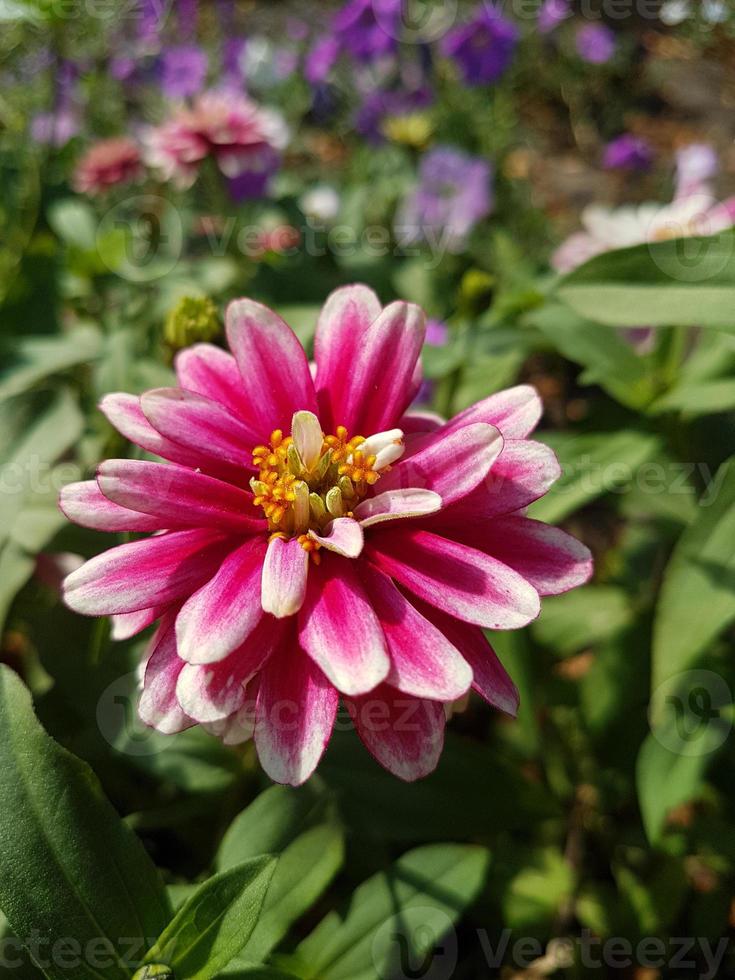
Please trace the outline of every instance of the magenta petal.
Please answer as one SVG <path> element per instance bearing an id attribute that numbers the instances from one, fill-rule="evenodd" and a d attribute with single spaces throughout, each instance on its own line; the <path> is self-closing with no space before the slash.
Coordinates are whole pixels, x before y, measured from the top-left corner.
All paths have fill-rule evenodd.
<path id="1" fill-rule="evenodd" d="M 104 462 L 99 466 L 97 482 L 104 496 L 122 506 L 151 515 L 157 519 L 159 525 L 170 527 L 185 519 L 189 525 L 212 527 L 243 534 L 267 530 L 261 513 L 253 506 L 251 493 L 233 485 L 177 465 L 152 462 L 113 459 Z"/>
<path id="2" fill-rule="evenodd" d="M 347 376 L 343 393 L 333 408 L 339 423 L 344 424 L 351 433 L 367 435 L 393 428 L 411 400 L 412 380 L 425 333 L 425 318 L 423 312 L 412 304 L 394 302 L 384 309 L 361 336 L 348 368 L 343 368 Z"/>
<path id="3" fill-rule="evenodd" d="M 138 610 L 130 613 L 113 615 L 111 619 L 111 638 L 116 641 L 126 640 L 141 632 L 162 616 L 167 607 L 163 606 Z"/>
<path id="4" fill-rule="evenodd" d="M 435 624 L 438 628 L 459 651 L 472 668 L 473 676 L 472 688 L 492 706 L 514 717 L 517 713 L 519 702 L 518 690 L 480 628 L 462 622 L 419 600 L 412 600 L 420 612 Z"/>
<path id="5" fill-rule="evenodd" d="M 354 510 L 354 516 L 360 523 L 363 528 L 388 521 L 423 516 L 438 512 L 442 505 L 442 498 L 436 493 L 430 490 L 408 488 L 388 491 L 362 501 Z"/>
<path id="6" fill-rule="evenodd" d="M 330 551 L 347 558 L 356 558 L 361 554 L 364 543 L 363 531 L 358 521 L 351 518 L 338 518 L 330 522 L 325 529 L 326 534 L 320 535 L 314 530 L 309 531 L 309 536 Z"/>
<path id="7" fill-rule="evenodd" d="M 490 556 L 452 540 L 424 531 L 402 527 L 374 533 L 366 544 L 366 554 L 384 571 L 416 595 L 446 612 L 467 622 L 493 629 L 512 629 L 525 626 L 538 615 L 540 607 L 538 592 L 516 572 Z"/>
<path id="8" fill-rule="evenodd" d="M 505 439 L 523 439 L 535 428 L 543 412 L 543 405 L 535 389 L 528 385 L 520 385 L 492 395 L 461 412 L 446 423 L 442 431 L 452 431 L 459 427 L 478 422 L 488 423 L 499 429 Z"/>
<path id="9" fill-rule="evenodd" d="M 444 426 L 445 421 L 442 417 L 435 413 L 430 411 L 420 411 L 416 408 L 402 415 L 397 427 L 401 428 L 405 435 L 422 434 L 433 432 Z"/>
<path id="10" fill-rule="evenodd" d="M 205 397 L 176 388 L 162 388 L 146 392 L 141 398 L 141 407 L 146 417 L 154 428 L 164 436 L 194 452 L 200 452 L 234 466 L 252 467 L 252 449 L 258 440 L 255 433 L 219 403 Z"/>
<path id="11" fill-rule="evenodd" d="M 63 587 L 64 600 L 76 612 L 92 616 L 128 613 L 168 603 L 189 594 L 210 577 L 220 561 L 225 547 L 221 536 L 207 528 L 170 532 L 117 546 L 94 557 L 66 578 Z"/>
<path id="12" fill-rule="evenodd" d="M 338 693 L 319 668 L 296 644 L 294 637 L 269 659 L 260 676 L 255 735 L 255 743 L 261 764 L 268 775 L 276 782 L 294 785 L 302 784 L 315 769 L 328 743 L 333 727 L 339 700 Z"/>
<path id="13" fill-rule="evenodd" d="M 99 407 L 112 425 L 127 439 L 149 452 L 171 461 L 194 469 L 201 468 L 206 472 L 219 477 L 239 482 L 243 477 L 241 464 L 233 467 L 211 453 L 206 444 L 192 448 L 187 448 L 161 434 L 148 420 L 144 414 L 138 397 L 119 393 L 104 396 Z"/>
<path id="14" fill-rule="evenodd" d="M 164 734 L 173 734 L 192 726 L 194 722 L 181 708 L 176 696 L 176 686 L 179 675 L 184 665 L 177 654 L 173 621 L 171 618 L 167 623 L 162 625 L 153 643 L 153 650 L 145 666 L 143 689 L 140 696 L 138 707 L 139 716 L 144 723 Z"/>
<path id="15" fill-rule="evenodd" d="M 305 598 L 309 563 L 309 556 L 295 537 L 287 541 L 275 536 L 268 545 L 262 571 L 261 601 L 263 610 L 278 618 L 293 616 L 302 606 Z"/>
<path id="16" fill-rule="evenodd" d="M 483 522 L 474 537 L 474 544 L 513 568 L 535 587 L 540 595 L 556 595 L 570 590 L 588 581 L 593 571 L 593 560 L 588 548 L 563 530 L 522 516 L 506 516 Z"/>
<path id="17" fill-rule="evenodd" d="M 386 682 L 406 694 L 441 701 L 452 701 L 464 695 L 472 684 L 472 671 L 460 653 L 436 626 L 419 613 L 396 588 L 390 578 L 368 563 L 362 562 L 361 575 L 374 609 L 381 623 L 391 658 L 391 669 Z"/>
<path id="18" fill-rule="evenodd" d="M 261 603 L 261 579 L 266 547 L 265 538 L 254 538 L 247 541 L 226 557 L 213 577 L 186 601 L 177 617 L 176 630 L 180 656 L 192 664 L 208 664 L 221 660 L 243 643 L 259 622 L 263 615 Z"/>
<path id="19" fill-rule="evenodd" d="M 245 691 L 245 699 L 241 707 L 234 713 L 223 719 L 211 722 L 201 723 L 204 729 L 221 740 L 226 745 L 239 745 L 251 738 L 254 734 L 256 715 L 256 705 L 259 686 L 259 679 L 256 675 L 247 685 Z"/>
<path id="20" fill-rule="evenodd" d="M 353 285 L 340 288 L 331 293 L 324 305 L 319 316 L 314 343 L 314 356 L 317 367 L 316 384 L 322 424 L 330 431 L 334 431 L 338 425 L 343 424 L 342 409 L 345 402 L 345 392 L 350 384 L 350 373 L 345 367 L 351 363 L 356 351 L 371 323 L 379 317 L 382 308 L 379 299 L 371 289 L 362 285 Z"/>
<path id="21" fill-rule="evenodd" d="M 226 328 L 229 345 L 238 363 L 248 408 L 248 418 L 259 437 L 257 441 L 261 443 L 267 440 L 275 428 L 287 429 L 295 412 L 302 410 L 318 413 L 314 387 L 305 353 L 293 331 L 279 316 L 265 306 L 248 299 L 241 299 L 231 302 L 226 311 Z"/>
<path id="22" fill-rule="evenodd" d="M 302 646 L 340 691 L 347 694 L 363 693 L 372 689 L 386 677 L 391 666 L 382 630 L 351 561 L 322 553 L 321 564 L 310 569 L 306 600 L 298 616 L 299 638 Z"/>
<path id="23" fill-rule="evenodd" d="M 362 742 L 378 762 L 396 776 L 409 782 L 426 776 L 436 768 L 443 748 L 445 717 L 442 703 L 410 697 L 384 683 L 372 693 L 346 701 L 347 706 Z"/>
<path id="24" fill-rule="evenodd" d="M 62 488 L 59 498 L 59 507 L 68 519 L 84 527 L 110 532 L 128 531 L 133 532 L 150 532 L 170 527 L 171 523 L 163 522 L 160 518 L 144 513 L 139 513 L 113 502 L 104 495 L 94 480 L 67 484 Z M 181 521 L 174 521 L 174 527 Z"/>
<path id="25" fill-rule="evenodd" d="M 443 505 L 447 506 L 467 495 L 486 479 L 490 470 L 503 449 L 503 438 L 496 427 L 481 423 L 456 428 L 446 434 L 443 430 L 433 436 L 428 436 L 426 445 L 407 459 L 399 461 L 380 481 L 380 492 L 401 488 L 421 488 L 433 491 L 441 496 Z"/>
<path id="26" fill-rule="evenodd" d="M 175 368 L 180 387 L 188 391 L 202 395 L 221 404 L 235 416 L 248 422 L 249 410 L 236 360 L 231 354 L 211 344 L 200 343 L 180 351 L 175 358 Z"/>

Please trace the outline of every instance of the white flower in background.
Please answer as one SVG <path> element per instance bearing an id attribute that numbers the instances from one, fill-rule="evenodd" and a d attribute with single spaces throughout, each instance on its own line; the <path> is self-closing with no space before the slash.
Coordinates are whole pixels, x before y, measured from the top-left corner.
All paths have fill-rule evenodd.
<path id="1" fill-rule="evenodd" d="M 324 184 L 318 184 L 305 191 L 299 200 L 299 204 L 304 214 L 309 218 L 324 224 L 330 224 L 336 219 L 340 209 L 340 196 L 334 187 Z"/>

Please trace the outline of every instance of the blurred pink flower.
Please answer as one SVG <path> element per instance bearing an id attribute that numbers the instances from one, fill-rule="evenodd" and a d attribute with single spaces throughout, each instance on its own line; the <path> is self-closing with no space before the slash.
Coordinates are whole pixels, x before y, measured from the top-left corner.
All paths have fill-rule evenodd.
<path id="1" fill-rule="evenodd" d="M 564 532 L 523 516 L 524 507 L 545 493 L 560 473 L 556 457 L 544 444 L 527 439 L 542 411 L 535 390 L 525 385 L 492 395 L 445 423 L 435 415 L 406 412 L 422 379 L 419 360 L 426 322 L 419 307 L 396 301 L 383 309 L 373 291 L 357 284 L 333 292 L 320 314 L 315 341 L 315 378 L 297 336 L 275 313 L 248 298 L 232 302 L 225 317 L 231 354 L 205 343 L 183 350 L 175 361 L 179 387 L 104 397 L 101 410 L 125 437 L 169 463 L 120 459 L 102 462 L 95 480 L 66 486 L 61 495 L 63 513 L 81 525 L 105 531 L 149 532 L 151 536 L 120 545 L 92 559 L 65 580 L 65 600 L 72 609 L 90 616 L 113 615 L 113 636 L 126 639 L 160 619 L 145 665 L 139 712 L 146 723 L 169 734 L 199 723 L 230 744 L 253 737 L 263 767 L 274 780 L 298 785 L 312 774 L 329 740 L 341 694 L 365 745 L 381 764 L 406 781 L 429 774 L 441 756 L 446 707 L 474 687 L 494 707 L 515 714 L 518 694 L 481 630 L 522 628 L 539 614 L 539 596 L 561 593 L 585 582 L 592 571 L 588 549 Z"/>
<path id="2" fill-rule="evenodd" d="M 77 164 L 72 181 L 75 190 L 81 193 L 93 195 L 101 194 L 113 187 L 140 180 L 144 174 L 139 146 L 127 136 L 99 141 L 91 146 Z"/>
<path id="3" fill-rule="evenodd" d="M 264 109 L 246 97 L 229 91 L 210 91 L 196 98 L 192 107 L 179 107 L 163 125 L 149 128 L 144 134 L 145 161 L 160 173 L 164 180 L 171 180 L 181 188 L 187 188 L 194 183 L 202 163 L 208 157 L 213 157 L 224 176 L 231 178 L 272 169 L 275 151 L 285 147 L 288 135 L 284 121 L 276 112 Z"/>

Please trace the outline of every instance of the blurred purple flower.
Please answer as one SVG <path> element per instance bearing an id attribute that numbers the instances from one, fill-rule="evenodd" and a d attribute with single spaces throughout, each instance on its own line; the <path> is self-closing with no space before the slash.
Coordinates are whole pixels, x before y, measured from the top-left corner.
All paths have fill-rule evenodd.
<path id="1" fill-rule="evenodd" d="M 173 99 L 185 98 L 197 94 L 203 87 L 206 79 L 208 64 L 207 54 L 199 47 L 192 45 L 167 48 L 163 53 L 159 68 L 160 72 L 161 88 L 167 97 Z"/>
<path id="2" fill-rule="evenodd" d="M 581 58 L 589 63 L 596 64 L 602 64 L 607 62 L 613 57 L 616 47 L 616 40 L 614 32 L 604 24 L 588 24 L 579 28 L 576 35 L 576 45 L 577 51 Z"/>
<path id="3" fill-rule="evenodd" d="M 339 45 L 336 39 L 330 36 L 325 36 L 316 41 L 306 57 L 304 69 L 305 78 L 311 85 L 319 85 L 326 81 L 339 55 Z"/>
<path id="4" fill-rule="evenodd" d="M 571 15 L 570 6 L 570 0 L 544 0 L 544 1 L 539 11 L 537 24 L 539 32 L 543 34 L 549 33 Z"/>
<path id="5" fill-rule="evenodd" d="M 223 79 L 224 84 L 238 87 L 242 85 L 243 78 L 242 59 L 247 41 L 240 37 L 226 37 L 223 42 L 221 55 Z"/>
<path id="6" fill-rule="evenodd" d="M 444 245 L 451 251 L 460 251 L 475 224 L 489 214 L 492 208 L 491 182 L 493 169 L 486 160 L 471 156 L 449 147 L 437 147 L 423 157 L 419 169 L 419 184 L 400 207 L 396 219 L 396 234 L 400 244 L 404 245 L 423 240 L 435 245 Z"/>
<path id="7" fill-rule="evenodd" d="M 465 83 L 469 85 L 479 85 L 495 82 L 503 75 L 512 61 L 518 39 L 518 30 L 514 23 L 503 17 L 499 10 L 492 6 L 485 6 L 477 12 L 473 20 L 448 32 L 441 44 L 441 54 L 454 60 L 461 70 Z"/>
<path id="8" fill-rule="evenodd" d="M 427 85 L 413 90 L 375 90 L 368 93 L 358 111 L 355 126 L 357 132 L 371 142 L 380 144 L 384 139 L 383 124 L 387 119 L 408 115 L 423 109 L 432 104 L 433 94 Z"/>
<path id="9" fill-rule="evenodd" d="M 426 324 L 425 343 L 434 346 L 443 346 L 447 343 L 448 335 L 448 327 L 444 322 L 435 318 L 428 318 Z"/>
<path id="10" fill-rule="evenodd" d="M 34 141 L 39 144 L 48 145 L 59 148 L 67 144 L 80 130 L 80 124 L 78 116 L 72 108 L 63 108 L 56 112 L 40 113 L 34 116 L 31 122 L 31 134 Z"/>
<path id="11" fill-rule="evenodd" d="M 132 77 L 135 72 L 137 66 L 134 58 L 127 56 L 118 56 L 111 59 L 109 63 L 109 70 L 111 77 L 117 81 L 124 81 Z"/>
<path id="12" fill-rule="evenodd" d="M 644 138 L 625 133 L 608 143 L 603 154 L 603 168 L 608 169 L 616 169 L 631 170 L 642 172 L 649 170 L 652 164 L 654 155 L 651 145 Z"/>
<path id="13" fill-rule="evenodd" d="M 228 179 L 227 184 L 229 194 L 233 201 L 239 203 L 245 200 L 253 200 L 265 197 L 270 180 L 279 168 L 281 160 L 280 154 L 274 151 L 270 151 L 261 155 L 258 169 L 246 171 L 237 176 Z"/>
<path id="14" fill-rule="evenodd" d="M 716 151 L 710 144 L 698 143 L 686 146 L 679 149 L 676 155 L 676 198 L 686 197 L 701 190 L 706 190 L 708 182 L 714 178 L 719 168 L 719 163 Z"/>
<path id="15" fill-rule="evenodd" d="M 370 62 L 395 51 L 400 33 L 402 4 L 400 0 L 350 0 L 336 14 L 332 23 L 332 29 L 341 49 L 363 62 Z"/>

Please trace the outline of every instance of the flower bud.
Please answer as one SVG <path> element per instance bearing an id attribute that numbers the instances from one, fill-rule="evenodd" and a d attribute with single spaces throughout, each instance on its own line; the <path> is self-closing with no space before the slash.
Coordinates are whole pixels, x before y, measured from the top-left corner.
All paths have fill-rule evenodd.
<path id="1" fill-rule="evenodd" d="M 132 980 L 174 980 L 174 974 L 171 968 L 167 965 L 155 964 L 150 964 L 142 967 L 133 975 Z"/>
<path id="2" fill-rule="evenodd" d="M 197 342 L 211 341 L 217 338 L 222 330 L 216 305 L 207 297 L 187 297 L 180 299 L 167 315 L 164 327 L 164 338 L 170 349 L 179 350 Z"/>

